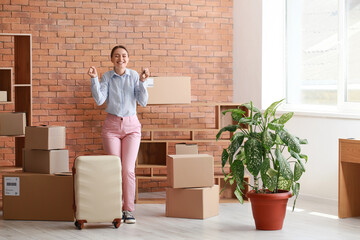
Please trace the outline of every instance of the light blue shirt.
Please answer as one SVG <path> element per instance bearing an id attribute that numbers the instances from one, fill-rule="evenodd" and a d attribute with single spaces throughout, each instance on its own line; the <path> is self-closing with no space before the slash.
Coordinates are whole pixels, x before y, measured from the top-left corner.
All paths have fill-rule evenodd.
<path id="1" fill-rule="evenodd" d="M 107 105 L 106 112 L 121 117 L 126 117 L 136 115 L 136 101 L 142 106 L 146 106 L 148 99 L 148 93 L 146 88 L 147 86 L 146 81 L 142 83 L 139 79 L 139 74 L 135 71 L 130 69 L 126 69 L 124 74 L 121 76 L 117 74 L 114 70 L 109 71 L 102 75 L 101 81 L 99 84 L 98 77 L 91 79 L 91 87 L 92 95 L 97 105 L 102 105 L 106 101 Z"/>

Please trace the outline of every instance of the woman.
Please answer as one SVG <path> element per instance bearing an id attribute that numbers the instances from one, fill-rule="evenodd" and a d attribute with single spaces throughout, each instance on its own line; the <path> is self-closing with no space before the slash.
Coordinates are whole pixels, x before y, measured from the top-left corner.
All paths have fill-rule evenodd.
<path id="1" fill-rule="evenodd" d="M 114 65 L 114 69 L 103 74 L 99 84 L 96 68 L 92 66 L 88 69 L 88 74 L 91 78 L 91 91 L 97 105 L 102 105 L 106 100 L 107 106 L 106 111 L 108 113 L 102 129 L 102 136 L 104 149 L 107 154 L 119 156 L 121 160 L 122 167 L 123 191 L 123 219 L 125 223 L 135 223 L 136 221 L 132 213 L 134 210 L 135 186 L 135 163 L 139 148 L 141 137 L 141 125 L 136 114 L 136 101 L 142 106 L 146 106 L 148 99 L 148 94 L 145 81 L 150 74 L 149 69 L 145 69 L 140 76 L 136 71 L 126 68 L 129 61 L 129 54 L 127 50 L 124 46 L 119 45 L 114 47 L 111 52 L 111 61 Z"/>

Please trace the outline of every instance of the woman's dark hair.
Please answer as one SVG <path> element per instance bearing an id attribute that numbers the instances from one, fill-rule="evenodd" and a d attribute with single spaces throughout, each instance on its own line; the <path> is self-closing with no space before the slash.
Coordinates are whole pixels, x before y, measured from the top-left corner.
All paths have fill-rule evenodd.
<path id="1" fill-rule="evenodd" d="M 115 50 L 119 48 L 121 48 L 125 50 L 127 53 L 129 57 L 129 52 L 128 51 L 125 47 L 121 45 L 118 45 L 114 47 L 113 48 L 111 52 L 111 59 L 113 55 Z"/>

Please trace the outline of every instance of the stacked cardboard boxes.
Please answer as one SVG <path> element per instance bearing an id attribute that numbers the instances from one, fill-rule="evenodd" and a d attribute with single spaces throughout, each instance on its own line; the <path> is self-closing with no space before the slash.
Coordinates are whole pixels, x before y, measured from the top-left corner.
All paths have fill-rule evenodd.
<path id="1" fill-rule="evenodd" d="M 185 154 L 190 152 L 185 151 L 184 154 L 169 155 L 167 158 L 168 181 L 169 187 L 166 192 L 166 217 L 173 217 L 203 219 L 218 215 L 219 199 L 219 186 L 214 184 L 214 175 L 213 156 L 206 154 Z M 193 146 L 188 146 L 191 153 L 198 150 Z"/>
<path id="2" fill-rule="evenodd" d="M 25 150 L 23 148 L 24 172 L 43 173 L 51 174 L 61 172 L 69 172 L 69 155 L 68 150 L 65 149 L 65 127 L 61 126 L 32 126 L 30 127 L 26 127 L 25 136 Z"/>
<path id="3" fill-rule="evenodd" d="M 34 126 L 25 128 L 25 149 L 23 149 L 23 160 L 24 172 L 16 172 L 3 175 L 3 219 L 31 220 L 45 220 L 68 221 L 73 221 L 73 186 L 72 175 L 64 173 L 69 171 L 69 154 L 65 147 L 65 127 L 59 126 Z M 62 172 L 60 175 L 54 173 Z"/>

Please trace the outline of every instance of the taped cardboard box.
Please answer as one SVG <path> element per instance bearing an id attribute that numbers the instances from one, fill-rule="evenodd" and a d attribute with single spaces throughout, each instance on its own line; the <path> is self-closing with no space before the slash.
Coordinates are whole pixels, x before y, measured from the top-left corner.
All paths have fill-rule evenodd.
<path id="1" fill-rule="evenodd" d="M 1 112 L 0 115 L 0 135 L 5 136 L 23 135 L 25 134 L 26 120 L 26 114 L 22 112 Z"/>
<path id="2" fill-rule="evenodd" d="M 190 77 L 152 77 L 147 80 L 148 87 L 147 88 L 149 96 L 148 104 L 191 104 L 191 86 Z"/>
<path id="3" fill-rule="evenodd" d="M 3 175 L 3 219 L 24 220 L 43 220 L 66 221 L 74 221 L 73 210 L 73 183 L 72 176 L 58 176 L 50 174 L 26 173 L 21 172 L 19 173 L 7 173 Z"/>
<path id="4" fill-rule="evenodd" d="M 176 155 L 189 154 L 198 154 L 198 145 L 196 144 L 192 144 L 178 143 L 180 144 L 176 144 L 175 147 Z"/>
<path id="5" fill-rule="evenodd" d="M 167 155 L 167 167 L 168 179 L 169 187 L 174 188 L 202 187 L 210 187 L 214 185 L 214 161 L 213 156 L 206 154 L 185 154 L 181 155 Z"/>
<path id="6" fill-rule="evenodd" d="M 54 149 L 65 149 L 66 131 L 64 126 L 30 126 L 25 128 L 25 148 L 28 149 L 51 150 Z"/>
<path id="7" fill-rule="evenodd" d="M 169 217 L 187 218 L 198 219 L 205 219 L 210 217 L 217 216 L 219 211 L 219 185 L 214 185 L 213 187 L 203 188 L 190 188 L 180 189 L 168 188 L 166 191 L 166 216 Z"/>
<path id="8" fill-rule="evenodd" d="M 23 149 L 24 171 L 27 172 L 40 173 L 44 173 L 51 174 L 61 172 L 65 172 L 69 171 L 69 154 L 68 150 L 43 150 Z"/>

